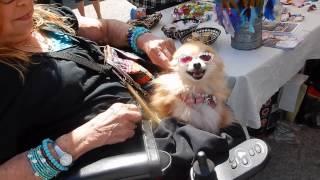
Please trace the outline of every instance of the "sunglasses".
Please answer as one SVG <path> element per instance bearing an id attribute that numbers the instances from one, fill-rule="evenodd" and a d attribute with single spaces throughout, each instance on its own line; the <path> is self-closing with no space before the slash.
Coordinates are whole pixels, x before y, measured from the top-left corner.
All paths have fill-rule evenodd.
<path id="1" fill-rule="evenodd" d="M 214 55 L 208 52 L 203 52 L 205 53 L 201 53 L 200 55 L 193 57 L 195 56 L 184 55 L 178 58 L 179 62 L 183 63 L 187 63 L 192 61 L 195 58 L 197 58 L 207 62 L 213 60 L 214 56 Z"/>
<path id="2" fill-rule="evenodd" d="M 16 0 L 0 0 L 0 3 L 3 4 L 9 4 L 13 2 L 14 1 Z"/>

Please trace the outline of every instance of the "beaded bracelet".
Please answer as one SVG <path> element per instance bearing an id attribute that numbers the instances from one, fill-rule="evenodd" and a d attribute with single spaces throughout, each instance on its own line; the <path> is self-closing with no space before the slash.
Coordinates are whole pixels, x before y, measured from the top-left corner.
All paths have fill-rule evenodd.
<path id="1" fill-rule="evenodd" d="M 41 152 L 41 146 L 38 146 L 33 152 L 35 157 L 36 157 L 38 162 L 41 162 L 37 165 L 39 165 L 41 171 L 39 171 L 43 174 L 47 174 L 45 175 L 49 178 L 47 179 L 52 179 L 54 177 L 61 172 L 57 170 L 56 170 L 49 165 Z"/>
<path id="2" fill-rule="evenodd" d="M 47 163 L 47 161 L 43 155 L 41 151 L 41 145 L 40 145 L 34 149 L 29 150 L 29 151 L 27 154 L 27 156 L 31 165 L 33 171 L 35 176 L 39 177 L 42 179 L 48 180 L 53 178 L 58 174 L 61 172 L 55 169 Z"/>
<path id="3" fill-rule="evenodd" d="M 48 157 L 46 155 L 42 146 L 39 147 L 41 147 L 40 150 L 43 156 L 46 160 L 46 163 L 56 171 L 60 172 L 60 170 L 52 164 Z"/>
<path id="4" fill-rule="evenodd" d="M 62 165 L 54 158 L 49 149 L 48 145 L 50 144 L 54 144 L 54 142 L 50 139 L 47 138 L 42 141 L 42 147 L 44 151 L 45 155 L 54 166 L 61 171 L 67 171 L 68 169 L 69 168 Z"/>
<path id="5" fill-rule="evenodd" d="M 146 33 L 147 33 L 151 32 L 147 29 L 143 27 L 133 26 L 134 27 L 130 27 L 128 31 L 128 43 L 131 48 L 135 53 L 139 54 L 143 54 L 143 52 L 142 51 L 138 49 L 137 44 L 137 39 L 142 35 Z"/>

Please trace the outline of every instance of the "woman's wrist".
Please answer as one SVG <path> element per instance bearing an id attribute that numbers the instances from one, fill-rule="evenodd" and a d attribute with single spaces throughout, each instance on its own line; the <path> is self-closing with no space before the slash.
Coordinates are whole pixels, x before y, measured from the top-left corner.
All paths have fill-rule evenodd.
<path id="1" fill-rule="evenodd" d="M 65 134 L 56 139 L 55 143 L 65 152 L 66 152 L 72 156 L 73 160 L 75 160 L 77 159 L 84 154 L 92 149 L 86 141 L 84 134 L 84 133 L 81 132 L 81 128 L 78 128 L 67 134 Z"/>
<path id="2" fill-rule="evenodd" d="M 143 27 L 135 26 L 131 27 L 128 30 L 127 38 L 128 44 L 133 51 L 138 54 L 143 54 L 143 47 L 138 44 L 138 39 L 141 39 L 141 36 L 145 36 L 145 34 L 149 34 L 150 32 L 149 30 Z"/>
<path id="3" fill-rule="evenodd" d="M 151 33 L 146 33 L 142 35 L 138 38 L 137 39 L 137 47 L 144 52 L 148 51 L 147 50 L 147 43 L 149 43 L 149 40 L 152 39 L 153 39 L 154 35 Z"/>

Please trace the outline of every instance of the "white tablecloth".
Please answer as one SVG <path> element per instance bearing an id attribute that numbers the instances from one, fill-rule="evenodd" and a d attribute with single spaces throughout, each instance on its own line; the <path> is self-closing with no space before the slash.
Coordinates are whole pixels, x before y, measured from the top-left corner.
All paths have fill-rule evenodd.
<path id="1" fill-rule="evenodd" d="M 230 46 L 230 35 L 226 35 L 224 29 L 220 26 L 212 21 L 200 24 L 200 27 L 215 27 L 221 30 L 221 34 L 217 41 L 212 45 L 224 60 L 226 73 L 228 81 L 232 88 L 231 95 L 228 102 L 234 113 L 235 118 L 241 121 L 248 126 L 254 128 L 259 128 L 261 125 L 259 112 L 263 104 L 304 66 L 305 60 L 315 58 L 320 58 L 320 10 L 312 12 L 306 12 L 307 7 L 293 10 L 297 12 L 302 12 L 305 16 L 305 21 L 299 26 L 300 30 L 296 33 L 305 40 L 293 50 L 286 50 L 264 47 L 249 51 L 242 51 L 234 49 Z M 171 15 L 173 7 L 162 11 L 163 17 L 160 23 L 151 31 L 162 37 L 166 36 L 161 32 L 161 27 L 166 24 L 171 23 L 173 19 Z M 180 42 L 176 41 L 177 48 L 180 46 Z"/>

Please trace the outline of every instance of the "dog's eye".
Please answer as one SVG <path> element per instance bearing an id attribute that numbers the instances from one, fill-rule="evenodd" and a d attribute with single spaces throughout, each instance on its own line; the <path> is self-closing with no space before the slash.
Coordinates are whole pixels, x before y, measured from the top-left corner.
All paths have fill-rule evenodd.
<path id="1" fill-rule="evenodd" d="M 204 61 L 210 61 L 212 58 L 213 57 L 209 54 L 203 54 L 199 56 L 200 59 Z"/>
<path id="2" fill-rule="evenodd" d="M 182 63 L 187 63 L 191 61 L 192 61 L 192 57 L 190 56 L 186 56 L 181 58 L 178 60 Z"/>

